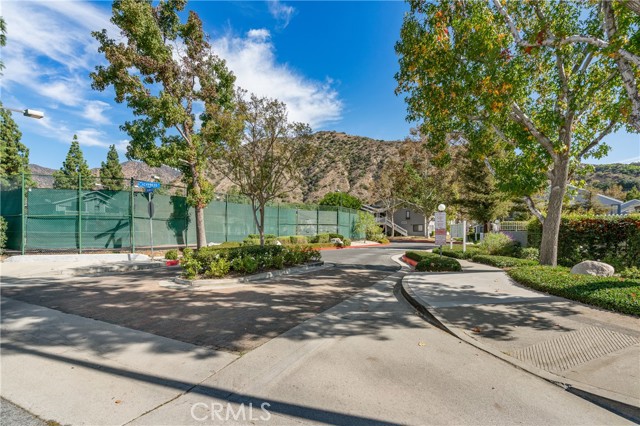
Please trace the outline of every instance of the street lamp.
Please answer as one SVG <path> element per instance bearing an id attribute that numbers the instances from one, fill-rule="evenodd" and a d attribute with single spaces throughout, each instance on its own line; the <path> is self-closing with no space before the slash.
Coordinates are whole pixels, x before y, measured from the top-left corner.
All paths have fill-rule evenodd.
<path id="1" fill-rule="evenodd" d="M 445 211 L 446 207 L 444 204 L 439 204 L 437 208 L 439 209 L 437 210 L 441 212 Z"/>
<path id="2" fill-rule="evenodd" d="M 22 113 L 25 116 L 31 118 L 40 119 L 44 118 L 44 113 L 41 111 L 39 111 L 31 109 L 27 109 L 21 110 L 23 109 L 6 108 L 2 108 L 9 111 L 10 111 Z"/>

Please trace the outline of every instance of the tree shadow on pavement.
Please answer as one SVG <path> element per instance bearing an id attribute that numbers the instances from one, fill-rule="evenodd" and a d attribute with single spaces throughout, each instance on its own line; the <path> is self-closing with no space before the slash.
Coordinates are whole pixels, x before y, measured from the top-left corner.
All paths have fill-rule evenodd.
<path id="1" fill-rule="evenodd" d="M 291 339 L 303 339 L 360 335 L 382 338 L 380 331 L 388 327 L 411 327 L 415 316 L 411 310 L 398 311 L 397 301 L 382 301 L 392 294 L 393 282 L 384 293 L 366 288 L 390 274 L 390 270 L 330 268 L 312 273 L 286 277 L 229 288 L 192 291 L 167 289 L 159 286 L 157 281 L 169 278 L 173 273 L 165 271 L 145 271 L 109 276 L 78 278 L 30 279 L 28 287 L 13 286 L 0 289 L 2 296 L 86 318 L 90 318 L 208 348 L 236 353 L 243 353 L 259 346 L 303 322 L 349 299 L 340 312 L 323 316 L 322 322 L 305 333 L 286 335 Z M 120 350 L 131 343 L 132 336 L 127 335 L 125 328 L 118 333 L 111 333 L 98 329 L 87 329 L 86 322 L 66 321 L 58 336 L 39 340 L 53 345 L 61 343 L 101 353 Z M 44 318 L 36 306 L 26 310 L 2 309 L 3 336 L 14 343 L 29 342 L 29 333 L 38 333 L 39 324 Z M 11 325 L 19 322 L 21 326 L 12 333 Z M 167 350 L 158 346 L 159 351 Z"/>

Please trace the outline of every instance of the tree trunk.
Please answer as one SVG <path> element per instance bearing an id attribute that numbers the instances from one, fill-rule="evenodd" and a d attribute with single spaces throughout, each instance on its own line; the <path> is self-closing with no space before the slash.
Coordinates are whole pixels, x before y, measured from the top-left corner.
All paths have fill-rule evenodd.
<path id="1" fill-rule="evenodd" d="M 553 266 L 557 266 L 558 242 L 561 219 L 563 199 L 566 192 L 568 178 L 569 160 L 563 156 L 555 162 L 552 174 L 551 184 L 547 214 L 544 221 L 542 229 L 542 237 L 540 251 L 540 264 Z"/>
<path id="2" fill-rule="evenodd" d="M 196 206 L 195 209 L 196 228 L 197 244 L 197 248 L 199 249 L 207 245 L 206 238 L 204 220 L 204 207 L 200 206 Z"/>
<path id="3" fill-rule="evenodd" d="M 395 211 L 392 210 L 391 213 L 391 237 L 395 237 L 395 220 L 394 215 Z"/>
<path id="4" fill-rule="evenodd" d="M 428 223 L 426 213 L 424 216 L 424 226 L 423 230 L 424 232 L 424 236 L 428 238 Z"/>
<path id="5" fill-rule="evenodd" d="M 193 190 L 195 202 L 196 231 L 197 245 L 197 249 L 207 246 L 204 219 L 204 207 L 206 206 L 201 203 L 201 191 L 198 172 L 194 164 L 189 165 L 193 176 L 192 178 Z"/>
<path id="6" fill-rule="evenodd" d="M 265 209 L 264 205 L 259 206 L 260 220 L 258 224 L 258 228 L 260 237 L 260 247 L 264 247 L 265 243 L 264 234 L 265 213 Z"/>

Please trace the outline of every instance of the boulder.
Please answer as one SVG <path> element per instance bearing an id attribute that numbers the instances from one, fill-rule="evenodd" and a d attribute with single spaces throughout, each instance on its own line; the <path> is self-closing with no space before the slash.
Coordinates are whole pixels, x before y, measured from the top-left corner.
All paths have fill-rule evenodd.
<path id="1" fill-rule="evenodd" d="M 608 277 L 613 275 L 615 271 L 613 266 L 602 262 L 594 261 L 584 261 L 575 265 L 571 270 L 571 274 L 577 274 L 599 276 Z"/>

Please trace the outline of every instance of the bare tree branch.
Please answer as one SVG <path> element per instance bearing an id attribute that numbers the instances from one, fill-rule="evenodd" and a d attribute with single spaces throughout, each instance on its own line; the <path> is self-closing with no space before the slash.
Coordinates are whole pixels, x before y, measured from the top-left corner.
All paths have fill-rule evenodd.
<path id="1" fill-rule="evenodd" d="M 520 108 L 514 101 L 511 106 L 512 108 L 512 115 L 514 119 L 526 127 L 555 161 L 557 157 L 557 154 L 554 149 L 553 144 L 549 138 L 540 131 L 537 128 L 533 122 Z"/>

